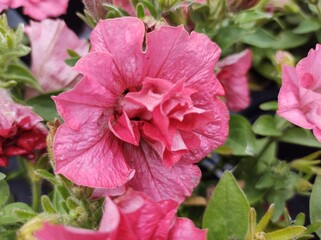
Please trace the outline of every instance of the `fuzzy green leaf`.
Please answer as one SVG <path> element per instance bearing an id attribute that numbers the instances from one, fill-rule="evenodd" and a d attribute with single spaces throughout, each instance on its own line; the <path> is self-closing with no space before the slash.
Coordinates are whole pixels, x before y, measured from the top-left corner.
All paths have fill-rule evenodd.
<path id="1" fill-rule="evenodd" d="M 239 187 L 235 179 L 231 173 L 227 171 L 223 175 L 218 183 L 205 211 L 203 221 L 203 228 L 208 228 L 208 240 L 223 240 L 244 239 L 247 231 L 249 222 L 248 215 L 250 208 L 249 204 L 243 192 Z"/>

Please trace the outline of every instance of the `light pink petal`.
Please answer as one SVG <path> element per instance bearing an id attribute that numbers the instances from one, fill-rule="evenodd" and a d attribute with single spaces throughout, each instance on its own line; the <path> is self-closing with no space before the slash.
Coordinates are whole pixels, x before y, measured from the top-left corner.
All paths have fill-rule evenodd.
<path id="1" fill-rule="evenodd" d="M 321 129 L 320 129 L 316 127 L 313 129 L 313 133 L 317 139 L 317 140 L 321 142 Z"/>
<path id="2" fill-rule="evenodd" d="M 73 50 L 82 56 L 88 52 L 88 46 L 86 42 L 78 38 L 66 25 L 62 20 L 52 20 L 48 19 L 41 22 L 35 22 L 31 21 L 30 26 L 26 27 L 26 32 L 30 38 L 32 50 L 31 54 L 32 60 L 32 72 L 35 76 L 44 92 L 56 91 L 67 87 L 75 83 L 78 79 L 79 74 L 66 64 L 65 60 L 69 58 L 67 51 L 67 49 Z M 36 95 L 35 91 L 28 90 L 27 95 L 28 98 Z"/>
<path id="3" fill-rule="evenodd" d="M 203 230 L 195 227 L 195 226 L 192 221 L 186 218 L 178 218 L 177 217 L 176 222 L 169 235 L 168 240 L 181 240 L 185 239 L 200 240 L 206 240 L 207 236 L 207 230 Z"/>
<path id="4" fill-rule="evenodd" d="M 198 92 L 194 94 L 194 104 L 198 107 L 205 109 L 210 109 L 209 103 L 214 96 L 223 95 L 224 93 L 223 88 L 216 78 L 213 71 L 220 55 L 220 49 L 215 43 L 211 42 L 209 38 L 202 34 L 192 32 L 191 36 L 181 27 L 176 28 L 165 26 L 163 26 L 158 29 L 147 34 L 146 38 L 147 52 L 145 57 L 146 63 L 144 74 L 146 76 L 165 79 L 173 82 L 184 81 L 186 87 L 198 90 Z"/>
<path id="5" fill-rule="evenodd" d="M 90 40 L 92 45 L 91 52 L 109 52 L 113 57 L 114 63 L 112 73 L 113 71 L 114 80 L 126 87 L 130 87 L 140 85 L 142 78 L 141 74 L 144 63 L 142 48 L 145 31 L 145 28 L 143 22 L 136 18 L 126 17 L 118 18 L 106 20 L 101 20 L 91 34 Z"/>
<path id="6" fill-rule="evenodd" d="M 217 75 L 217 77 L 222 84 L 225 91 L 225 96 L 227 105 L 230 110 L 235 111 L 239 111 L 244 109 L 248 107 L 250 103 L 249 89 L 248 85 L 247 76 L 246 76 L 251 66 L 252 60 L 252 56 L 250 50 L 244 50 L 243 52 L 236 54 L 231 55 L 227 57 L 221 61 L 219 61 L 217 66 L 220 70 Z"/>
<path id="7" fill-rule="evenodd" d="M 129 186 L 138 191 L 142 191 L 151 198 L 157 201 L 167 199 L 171 199 L 180 202 L 184 200 L 185 196 L 190 196 L 194 188 L 199 182 L 201 173 L 198 167 L 181 160 L 169 169 L 165 166 L 159 156 L 148 144 L 141 140 L 140 148 L 128 144 L 124 144 L 124 154 L 128 164 L 136 171 L 135 176 L 129 183 Z"/>
<path id="8" fill-rule="evenodd" d="M 43 227 L 34 234 L 37 240 L 89 240 L 87 239 L 94 240 L 105 240 L 110 239 L 110 234 L 108 233 L 100 233 L 96 231 L 84 229 L 76 228 L 60 225 L 54 225 L 46 223 L 45 223 Z"/>
<path id="9" fill-rule="evenodd" d="M 299 79 L 297 74 L 295 68 L 288 66 L 284 66 L 283 69 L 282 86 L 279 93 L 278 98 L 278 109 L 277 113 L 284 118 L 293 123 L 301 127 L 310 129 L 313 128 L 313 124 L 310 123 L 306 118 L 304 113 L 302 112 L 301 107 L 300 98 Z"/>
<path id="10" fill-rule="evenodd" d="M 31 17 L 36 20 L 42 20 L 49 17 L 56 17 L 66 13 L 68 5 L 68 0 L 43 0 L 37 1 L 29 0 L 25 0 L 25 2 L 23 5 L 23 13 Z"/>
<path id="11" fill-rule="evenodd" d="M 99 128 L 94 122 L 91 122 L 82 127 L 79 131 L 75 131 L 69 128 L 65 125 L 60 126 L 54 138 L 54 147 L 53 147 L 56 165 L 55 168 L 55 173 L 63 175 L 75 183 L 80 185 L 97 188 L 115 188 L 121 186 L 133 177 L 134 172 L 125 162 L 120 141 L 113 137 L 108 130 Z"/>
<path id="12" fill-rule="evenodd" d="M 117 99 L 112 94 L 108 94 L 106 89 L 101 85 L 95 81 L 91 81 L 85 77 L 76 85 L 76 86 L 73 90 L 61 94 L 53 98 L 56 104 L 56 107 L 59 113 L 63 118 L 66 124 L 71 128 L 76 130 L 80 128 L 82 124 L 91 119 L 95 118 L 96 119 L 103 115 L 107 117 L 111 115 L 113 111 L 113 107 Z M 107 125 L 107 121 L 105 124 Z"/>
<path id="13" fill-rule="evenodd" d="M 311 90 L 316 90 L 321 89 L 321 82 L 319 76 L 321 76 L 321 69 L 319 65 L 320 64 L 315 64 L 320 61 L 321 57 L 321 51 L 320 44 L 317 44 L 316 49 L 311 49 L 309 52 L 307 57 L 300 60 L 296 67 L 296 71 L 300 80 L 300 84 L 304 78 L 307 73 L 312 79 L 311 86 L 307 87 Z M 306 87 L 304 86 L 302 85 L 302 87 Z"/>

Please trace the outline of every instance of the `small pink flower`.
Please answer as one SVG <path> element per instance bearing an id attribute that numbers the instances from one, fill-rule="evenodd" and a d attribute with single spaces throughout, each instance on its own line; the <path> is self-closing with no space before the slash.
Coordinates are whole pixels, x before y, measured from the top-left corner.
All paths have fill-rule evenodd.
<path id="1" fill-rule="evenodd" d="M 176 28 L 165 26 L 146 34 L 145 50 L 142 50 L 145 36 L 145 28 L 143 22 L 136 18 L 127 17 L 116 19 L 100 21 L 91 36 L 92 52 L 79 60 L 75 68 L 85 76 L 73 90 L 54 98 L 58 110 L 65 122 L 57 131 L 54 141 L 54 152 L 56 164 L 56 173 L 62 174 L 77 184 L 97 188 L 113 189 L 126 184 L 138 191 L 143 191 L 154 199 L 173 199 L 180 201 L 190 194 L 199 181 L 201 173 L 198 167 L 193 165 L 224 142 L 228 133 L 228 113 L 224 104 L 219 97 L 223 95 L 223 89 L 214 74 L 213 70 L 220 53 L 218 46 L 209 40 L 205 35 L 196 33 L 189 34 L 181 27 Z"/>
<path id="2" fill-rule="evenodd" d="M 33 113 L 31 109 L 13 102 L 8 93 L 4 90 L 0 90 L 0 162 L 0 166 L 8 166 L 8 157 L 21 155 L 28 159 L 33 160 L 36 158 L 36 151 L 40 152 L 46 150 L 46 142 L 45 142 L 47 131 L 45 127 L 40 123 L 42 119 L 34 113 Z"/>
<path id="3" fill-rule="evenodd" d="M 63 14 L 67 11 L 68 3 L 69 0 L 1 0 L 0 7 L 0 12 L 6 9 L 10 8 L 14 8 L 23 7 L 23 13 L 31 17 L 36 20 L 41 20 L 45 19 L 49 17 L 55 17 L 59 16 Z"/>
<path id="4" fill-rule="evenodd" d="M 321 114 L 321 83 L 320 79 L 321 71 L 321 45 L 317 44 L 315 49 L 310 50 L 307 57 L 301 60 L 296 67 L 283 66 L 282 85 L 278 98 L 279 108 L 277 113 L 281 116 L 294 124 L 307 129 L 312 129 L 314 134 L 319 141 L 321 141 L 321 124 L 320 120 Z"/>
<path id="5" fill-rule="evenodd" d="M 60 20 L 52 20 L 48 19 L 41 22 L 31 22 L 30 26 L 26 27 L 26 32 L 30 38 L 32 50 L 31 54 L 32 60 L 32 72 L 38 81 L 44 92 L 48 92 L 63 89 L 69 86 L 74 86 L 79 79 L 79 74 L 66 64 L 65 60 L 69 58 L 67 51 L 67 49 L 73 50 L 82 56 L 88 52 L 88 46 L 86 41 L 79 39 L 75 33 L 68 29 L 64 21 Z M 37 94 L 35 90 L 28 89 L 26 94 L 28 98 Z"/>
<path id="6" fill-rule="evenodd" d="M 207 231 L 196 228 L 191 220 L 184 218 L 179 218 L 175 215 L 177 210 L 178 204 L 171 200 L 165 200 L 157 202 L 153 202 L 145 195 L 139 192 L 129 191 L 127 194 L 114 200 L 107 198 L 105 203 L 102 220 L 98 231 L 75 228 L 61 225 L 55 225 L 45 224 L 43 228 L 34 233 L 38 240 L 77 240 L 87 239 L 100 240 L 116 240 L 120 239 L 141 240 L 151 240 L 155 239 L 162 240 L 202 240 L 206 239 Z"/>
<path id="7" fill-rule="evenodd" d="M 248 107 L 250 103 L 249 89 L 248 85 L 247 74 L 251 66 L 252 62 L 252 55 L 250 50 L 246 50 L 240 53 L 231 55 L 218 62 L 217 66 L 219 70 L 217 74 L 217 77 L 223 86 L 225 91 L 225 95 L 227 107 L 231 110 L 236 112 L 244 109 Z"/>

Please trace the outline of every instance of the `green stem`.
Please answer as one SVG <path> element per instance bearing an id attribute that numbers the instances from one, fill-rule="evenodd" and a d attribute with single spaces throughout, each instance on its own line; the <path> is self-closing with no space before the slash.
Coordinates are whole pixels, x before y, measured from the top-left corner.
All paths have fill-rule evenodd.
<path id="1" fill-rule="evenodd" d="M 34 164 L 31 163 L 27 161 L 25 161 L 27 166 L 27 170 L 30 182 L 32 193 L 32 207 L 35 211 L 39 211 L 40 206 L 41 188 L 40 184 L 41 182 L 40 178 L 35 174 L 34 169 Z"/>

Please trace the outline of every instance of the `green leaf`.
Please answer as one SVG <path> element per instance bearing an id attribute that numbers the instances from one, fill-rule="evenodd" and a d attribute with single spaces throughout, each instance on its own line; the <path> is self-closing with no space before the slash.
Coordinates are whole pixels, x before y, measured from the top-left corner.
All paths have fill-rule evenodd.
<path id="1" fill-rule="evenodd" d="M 144 7 L 148 9 L 150 13 L 154 18 L 158 18 L 158 13 L 153 4 L 147 0 L 141 0 L 141 2 L 144 6 Z"/>
<path id="2" fill-rule="evenodd" d="M 274 111 L 278 109 L 278 105 L 277 101 L 271 101 L 269 102 L 265 102 L 267 103 L 260 104 L 259 108 L 262 110 L 267 111 Z"/>
<path id="3" fill-rule="evenodd" d="M 293 28 L 293 33 L 298 34 L 303 34 L 307 33 L 314 32 L 320 29 L 321 26 L 320 21 L 314 18 L 309 18 L 302 20 L 299 25 L 294 30 Z"/>
<path id="4" fill-rule="evenodd" d="M 318 175 L 316 178 L 314 183 L 313 186 L 310 198 L 309 206 L 310 212 L 310 219 L 312 224 L 321 221 L 321 179 L 321 175 Z M 320 229 L 316 231 L 316 233 L 320 238 L 321 236 L 321 229 Z"/>
<path id="5" fill-rule="evenodd" d="M 248 34 L 248 31 L 237 27 L 231 26 L 226 26 L 228 27 L 224 27 L 220 28 L 214 39 L 214 40 L 223 50 L 228 48 L 232 46 L 234 44 L 242 40 L 242 38 Z"/>
<path id="6" fill-rule="evenodd" d="M 6 178 L 6 175 L 0 172 L 0 181 Z"/>
<path id="7" fill-rule="evenodd" d="M 238 185 L 233 175 L 229 172 L 225 172 L 218 183 L 205 211 L 203 221 L 203 228 L 208 228 L 208 240 L 223 240 L 244 239 L 247 231 L 249 222 L 248 215 L 250 208 L 249 204 L 244 194 Z"/>
<path id="8" fill-rule="evenodd" d="M 41 198 L 41 202 L 43 210 L 48 213 L 51 214 L 55 214 L 56 212 L 56 211 L 50 199 L 47 195 L 43 195 Z"/>
<path id="9" fill-rule="evenodd" d="M 304 213 L 300 213 L 296 216 L 295 221 L 295 225 L 304 225 L 305 221 L 305 214 Z"/>
<path id="10" fill-rule="evenodd" d="M 306 229 L 305 227 L 301 226 L 292 226 L 272 232 L 265 235 L 265 240 L 290 240 L 301 235 Z"/>
<path id="11" fill-rule="evenodd" d="M 142 3 L 138 3 L 136 6 L 136 16 L 141 19 L 143 19 L 145 16 L 145 12 L 144 5 Z"/>
<path id="12" fill-rule="evenodd" d="M 68 66 L 73 67 L 74 67 L 80 58 L 80 57 L 76 58 L 70 58 L 65 60 L 65 62 Z"/>
<path id="13" fill-rule="evenodd" d="M 292 127 L 285 130 L 282 135 L 279 139 L 279 141 L 300 145 L 319 148 L 321 147 L 321 143 L 317 140 L 316 139 L 309 130 L 307 130 L 300 128 L 296 127 Z"/>
<path id="14" fill-rule="evenodd" d="M 281 136 L 282 133 L 277 129 L 276 123 L 274 118 L 270 115 L 262 115 L 257 119 L 253 125 L 253 131 L 257 134 L 265 136 L 269 136 L 276 137 Z"/>
<path id="15" fill-rule="evenodd" d="M 260 48 L 271 48 L 275 43 L 277 41 L 275 37 L 270 33 L 262 29 L 256 29 L 258 30 L 253 33 L 248 35 L 245 35 L 243 38 L 243 42 Z"/>
<path id="16" fill-rule="evenodd" d="M 230 119 L 229 126 L 230 132 L 227 140 L 223 147 L 225 148 L 229 148 L 231 151 L 233 155 L 242 156 L 254 156 L 255 146 L 255 137 L 250 124 L 249 123 L 245 118 L 239 115 L 232 115 Z"/>
<path id="17" fill-rule="evenodd" d="M 321 230 L 320 227 L 321 229 L 321 222 L 315 222 L 313 223 L 308 226 L 307 225 L 307 230 L 303 233 L 306 234 L 310 234 L 316 232 L 317 230 Z"/>
<path id="18" fill-rule="evenodd" d="M 28 205 L 24 203 L 20 202 L 15 202 L 17 203 L 12 203 L 4 207 L 0 217 L 0 225 L 6 225 L 21 222 L 25 221 L 15 215 L 14 212 L 17 210 L 23 210 L 29 212 L 33 212 L 32 208 Z"/>
<path id="19" fill-rule="evenodd" d="M 11 64 L 8 68 L 6 72 L 2 75 L 3 78 L 7 80 L 14 80 L 20 83 L 26 84 L 27 85 L 38 90 L 38 91 L 42 91 L 37 81 L 29 70 L 29 69 L 22 65 L 23 64 L 19 64 L 15 63 L 17 64 Z"/>
<path id="20" fill-rule="evenodd" d="M 22 221 L 27 221 L 35 217 L 36 215 L 37 217 L 37 213 L 33 212 L 29 210 L 19 209 L 15 209 L 11 212 L 13 212 L 14 216 L 18 218 Z"/>
<path id="21" fill-rule="evenodd" d="M 54 174 L 51 173 L 46 170 L 42 169 L 38 169 L 34 171 L 36 172 L 35 173 L 42 178 L 45 179 L 50 182 L 54 185 L 58 185 L 59 183 L 59 182 L 56 178 Z"/>
<path id="22" fill-rule="evenodd" d="M 60 91 L 58 92 L 54 92 L 48 93 L 34 97 L 27 101 L 27 104 L 32 107 L 33 107 L 33 110 L 45 120 L 47 121 L 51 121 L 54 119 L 59 117 L 58 113 L 57 113 L 54 101 L 51 98 L 51 96 L 56 95 L 59 93 L 60 93 Z"/>
<path id="23" fill-rule="evenodd" d="M 274 204 L 271 204 L 269 208 L 260 221 L 260 222 L 256 225 L 255 232 L 260 232 L 264 231 L 266 227 L 273 215 L 275 208 Z"/>
<path id="24" fill-rule="evenodd" d="M 4 205 L 8 200 L 10 196 L 10 190 L 8 185 L 6 181 L 5 180 L 1 180 L 0 183 L 0 192 L 1 190 L 0 199 L 0 207 Z"/>

